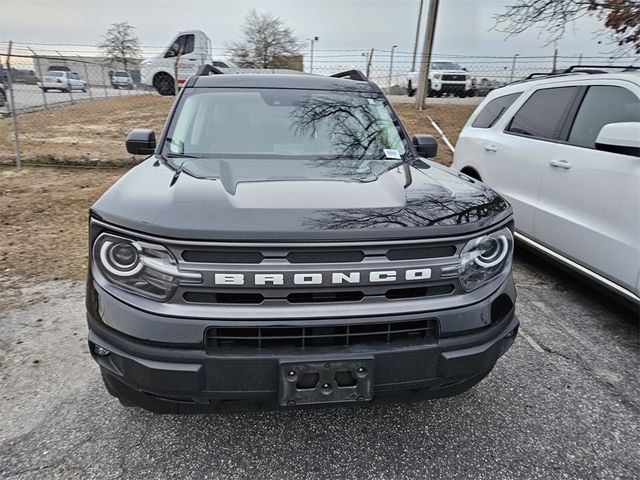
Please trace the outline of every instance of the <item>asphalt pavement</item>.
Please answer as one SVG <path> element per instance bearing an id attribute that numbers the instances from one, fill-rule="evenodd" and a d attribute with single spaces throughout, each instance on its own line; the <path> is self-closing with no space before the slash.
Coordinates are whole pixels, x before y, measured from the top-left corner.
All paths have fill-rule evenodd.
<path id="1" fill-rule="evenodd" d="M 640 355 L 637 314 L 620 307 L 608 297 L 532 255 L 520 252 L 516 257 L 515 273 L 519 296 L 516 308 L 523 328 L 512 349 L 500 360 L 492 374 L 469 392 L 457 397 L 409 404 L 373 405 L 351 408 L 296 410 L 201 416 L 157 416 L 139 409 L 126 409 L 107 394 L 87 350 L 82 285 L 56 281 L 20 291 L 3 289 L 0 316 L 0 478 L 7 479 L 263 479 L 637 479 L 640 472 Z"/>
<path id="2" fill-rule="evenodd" d="M 46 105 L 51 106 L 66 104 L 73 102 L 80 102 L 113 97 L 147 94 L 154 93 L 154 92 L 140 88 L 129 90 L 114 89 L 110 86 L 106 87 L 99 86 L 88 87 L 87 94 L 75 89 L 70 93 L 65 93 L 54 90 L 43 93 L 40 88 L 36 85 L 14 84 L 14 101 L 18 111 L 25 111 L 41 109 Z M 10 109 L 8 102 L 4 107 L 0 107 L 0 113 L 6 112 Z M 7 95 L 9 98 L 9 92 L 7 89 Z"/>

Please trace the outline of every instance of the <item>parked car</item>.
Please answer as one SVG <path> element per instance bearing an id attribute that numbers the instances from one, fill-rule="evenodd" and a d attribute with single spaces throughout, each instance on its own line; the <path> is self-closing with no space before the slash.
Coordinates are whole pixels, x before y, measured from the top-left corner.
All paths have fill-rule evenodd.
<path id="1" fill-rule="evenodd" d="M 68 92 L 72 90 L 79 90 L 83 92 L 87 92 L 87 84 L 76 72 L 60 71 L 48 71 L 43 77 L 41 82 L 38 82 L 38 86 L 45 92 L 52 90 L 59 90 L 63 92 Z"/>
<path id="2" fill-rule="evenodd" d="M 114 89 L 128 89 L 130 90 L 135 88 L 135 84 L 133 78 L 129 72 L 125 71 L 115 71 L 111 77 L 111 84 Z"/>
<path id="3" fill-rule="evenodd" d="M 157 143 L 153 130 L 133 129 L 125 143 L 129 154 L 150 156 L 113 185 L 91 208 L 87 300 L 90 351 L 100 367 L 107 390 L 127 406 L 138 405 L 160 413 L 199 412 L 234 407 L 365 403 L 372 400 L 442 397 L 462 393 L 485 377 L 513 343 L 518 330 L 512 274 L 512 214 L 508 203 L 487 187 L 427 158 L 437 155 L 437 142 L 428 134 L 410 138 L 379 87 L 355 70 L 328 77 L 305 75 L 225 74 L 210 66 L 209 73 L 190 77 L 177 97 L 170 118 Z"/>
<path id="4" fill-rule="evenodd" d="M 492 91 L 498 88 L 505 86 L 505 83 L 497 80 L 492 80 L 485 78 L 483 78 L 472 87 L 475 96 L 486 96 Z"/>
<path id="5" fill-rule="evenodd" d="M 5 107 L 8 103 L 7 98 L 7 94 L 3 84 L 0 83 L 0 107 Z"/>
<path id="6" fill-rule="evenodd" d="M 465 69 L 455 62 L 438 61 L 432 62 L 429 70 L 427 95 L 431 97 L 449 94 L 461 97 L 472 96 L 470 75 Z M 418 86 L 419 72 L 410 72 L 407 77 L 407 93 L 409 97 L 414 96 Z"/>
<path id="7" fill-rule="evenodd" d="M 640 303 L 640 76 L 639 70 L 599 74 L 576 73 L 572 67 L 567 73 L 515 83 L 491 92 L 468 120 L 457 141 L 453 167 L 497 190 L 513 205 L 516 223 L 516 239 L 596 281 L 635 303 Z"/>

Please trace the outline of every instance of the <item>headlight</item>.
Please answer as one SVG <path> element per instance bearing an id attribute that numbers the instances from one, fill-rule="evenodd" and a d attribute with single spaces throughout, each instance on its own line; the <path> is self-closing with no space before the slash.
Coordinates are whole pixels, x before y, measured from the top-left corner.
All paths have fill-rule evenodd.
<path id="1" fill-rule="evenodd" d="M 434 73 L 433 75 L 434 79 L 438 80 L 439 79 L 442 77 L 442 74 L 438 73 Z"/>
<path id="2" fill-rule="evenodd" d="M 202 279 L 201 274 L 193 272 L 184 272 L 179 270 L 177 262 L 171 253 L 163 246 L 108 234 L 101 234 L 93 246 L 93 257 L 95 264 L 107 280 L 121 288 L 151 299 L 161 301 L 166 301 L 173 295 L 180 282 L 195 283 L 200 283 Z"/>
<path id="3" fill-rule="evenodd" d="M 511 232 L 507 227 L 497 232 L 471 240 L 466 244 L 461 253 L 461 261 L 459 269 L 460 280 L 463 287 L 466 291 L 472 291 L 485 284 L 511 267 L 514 241 Z"/>

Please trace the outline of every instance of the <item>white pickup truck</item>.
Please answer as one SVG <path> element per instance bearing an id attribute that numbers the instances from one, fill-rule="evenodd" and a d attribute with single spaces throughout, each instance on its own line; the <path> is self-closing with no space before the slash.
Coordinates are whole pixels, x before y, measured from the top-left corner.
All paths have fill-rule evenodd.
<path id="1" fill-rule="evenodd" d="M 444 93 L 461 97 L 472 96 L 472 86 L 469 73 L 457 63 L 445 61 L 437 61 L 431 63 L 428 79 L 428 88 L 427 95 L 431 97 L 436 96 L 442 96 Z M 419 72 L 410 72 L 407 77 L 407 93 L 409 97 L 414 96 L 418 86 Z"/>
<path id="2" fill-rule="evenodd" d="M 218 68 L 227 69 L 238 69 L 233 63 L 223 59 L 213 59 L 211 53 L 211 40 L 202 30 L 191 30 L 178 33 L 165 50 L 153 58 L 141 61 L 141 84 L 155 88 L 162 95 L 175 95 L 176 77 L 178 86 L 183 84 L 188 77 L 196 73 L 199 67 L 205 64 L 210 64 Z"/>

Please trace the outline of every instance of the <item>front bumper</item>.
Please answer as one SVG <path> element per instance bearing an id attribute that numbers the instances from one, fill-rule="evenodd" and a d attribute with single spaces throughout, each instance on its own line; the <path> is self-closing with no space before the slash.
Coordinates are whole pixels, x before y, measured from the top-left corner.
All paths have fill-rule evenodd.
<path id="1" fill-rule="evenodd" d="M 347 362 L 364 360 L 373 366 L 374 377 L 372 381 L 373 400 L 431 398 L 454 395 L 463 392 L 478 382 L 490 372 L 498 359 L 513 344 L 519 324 L 512 308 L 489 326 L 453 335 L 441 335 L 435 341 L 419 345 L 355 345 L 348 347 L 318 347 L 289 351 L 250 350 L 209 350 L 204 348 L 167 346 L 121 334 L 98 320 L 92 312 L 88 312 L 90 352 L 100 366 L 108 391 L 126 404 L 134 404 L 159 413 L 197 413 L 229 409 L 254 409 L 281 405 L 281 362 Z M 513 296 L 513 286 L 510 278 L 497 292 L 478 304 L 445 311 L 424 313 L 424 318 L 461 320 L 482 315 L 499 295 Z M 96 345 L 107 350 L 107 355 L 96 355 Z"/>

